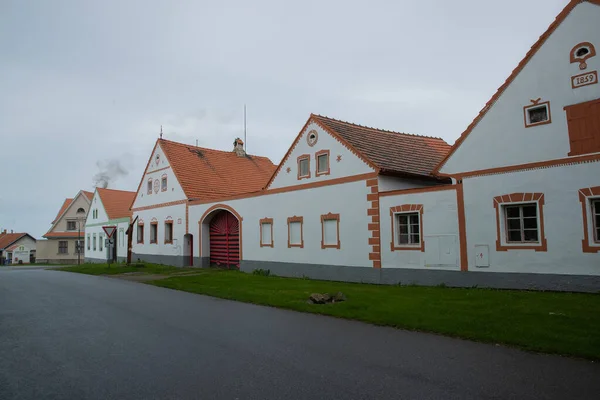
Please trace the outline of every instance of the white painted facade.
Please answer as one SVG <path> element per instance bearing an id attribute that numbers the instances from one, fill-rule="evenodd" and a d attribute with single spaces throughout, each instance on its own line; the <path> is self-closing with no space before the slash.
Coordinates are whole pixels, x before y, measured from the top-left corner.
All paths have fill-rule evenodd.
<path id="1" fill-rule="evenodd" d="M 287 157 L 280 166 L 278 171 L 275 177 L 269 186 L 269 189 L 273 189 L 329 180 L 374 172 L 374 169 L 323 129 L 317 124 L 311 121 L 303 130 L 300 135 L 299 139 Z M 329 156 L 330 174 L 317 176 L 316 170 L 317 166 L 316 153 L 325 150 L 329 150 Z M 298 179 L 298 157 L 303 155 L 310 155 L 310 161 L 309 166 L 310 177 Z M 314 130 L 317 134 L 317 142 L 312 146 L 308 145 L 307 135 Z"/>
<path id="2" fill-rule="evenodd" d="M 217 203 L 230 207 L 242 216 L 242 260 L 275 261 L 291 263 L 334 265 L 361 267 L 370 266 L 369 256 L 370 248 L 368 241 L 370 233 L 367 228 L 370 221 L 366 211 L 368 207 L 367 196 L 369 190 L 363 179 L 355 182 L 326 186 L 320 188 L 292 191 L 221 202 L 190 206 L 189 213 L 191 224 L 195 230 L 195 249 L 201 244 L 201 257 L 210 257 L 210 250 L 208 224 L 213 214 L 209 214 L 202 225 L 198 225 L 206 211 Z M 322 234 L 321 215 L 329 213 L 340 214 L 340 249 L 331 248 L 321 249 Z M 288 248 L 288 227 L 287 218 L 296 216 L 303 217 L 303 248 L 296 247 Z M 260 226 L 259 221 L 264 218 L 273 218 L 273 247 L 260 247 Z"/>
<path id="3" fill-rule="evenodd" d="M 144 254 L 154 256 L 158 255 L 175 256 L 184 256 L 184 236 L 186 232 L 185 220 L 186 214 L 186 204 L 178 204 L 171 206 L 161 207 L 138 211 L 135 212 L 133 218 L 138 217 L 138 221 L 134 224 L 133 241 L 133 245 L 132 249 L 134 254 Z M 165 222 L 173 222 L 173 239 L 172 243 L 165 243 Z M 150 231 L 152 223 L 156 223 L 157 231 L 157 242 L 151 243 Z M 139 243 L 138 226 L 143 226 L 143 243 Z"/>
<path id="4" fill-rule="evenodd" d="M 107 214 L 99 192 L 95 191 L 90 207 L 90 211 L 87 216 L 85 224 L 85 240 L 84 244 L 85 248 L 84 252 L 86 261 L 104 262 L 110 258 L 109 250 L 105 243 L 107 236 L 103 228 L 105 226 L 116 226 L 116 230 L 113 237 L 117 248 L 117 260 L 124 260 L 127 256 L 127 237 L 126 232 L 129 225 L 129 218 L 110 219 Z"/>
<path id="5" fill-rule="evenodd" d="M 585 71 L 579 70 L 579 63 L 570 63 L 569 55 L 572 48 L 581 42 L 591 42 L 595 45 L 596 51 L 600 51 L 600 6 L 584 2 L 577 5 L 574 9 L 550 36 L 494 104 L 490 108 L 482 119 L 440 170 L 441 173 L 448 174 L 536 162 L 568 157 L 570 146 L 567 131 L 566 114 L 562 107 L 600 98 L 600 83 L 573 89 L 571 85 L 571 77 L 587 71 L 600 71 L 600 54 L 585 61 L 588 66 Z M 523 107 L 531 105 L 531 101 L 540 98 L 542 102 L 549 101 L 552 123 L 533 127 L 525 128 Z"/>
<path id="6" fill-rule="evenodd" d="M 381 196 L 379 201 L 381 214 L 381 248 L 382 268 L 415 268 L 460 270 L 459 263 L 459 237 L 456 187 L 449 186 L 448 190 L 444 190 L 424 193 L 420 192 L 389 196 Z M 392 228 L 396 229 L 391 208 L 411 204 L 423 206 L 423 213 L 418 217 L 422 219 L 422 233 L 424 244 L 424 252 L 419 248 L 408 250 L 392 250 Z"/>

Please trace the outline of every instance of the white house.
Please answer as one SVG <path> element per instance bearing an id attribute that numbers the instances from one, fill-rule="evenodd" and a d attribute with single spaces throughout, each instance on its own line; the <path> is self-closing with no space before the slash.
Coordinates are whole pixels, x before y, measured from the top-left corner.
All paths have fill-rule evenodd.
<path id="1" fill-rule="evenodd" d="M 194 200 L 190 202 L 189 219 L 196 227 L 199 239 L 197 256 L 199 265 L 218 264 L 236 265 L 246 272 L 257 268 L 268 269 L 277 275 L 302 276 L 329 279 L 377 282 L 381 267 L 381 253 L 379 191 L 406 188 L 428 187 L 450 182 L 449 178 L 435 178 L 430 173 L 451 147 L 441 139 L 379 130 L 312 114 L 273 175 L 265 184 L 265 190 L 236 196 L 224 196 L 216 200 Z"/>
<path id="2" fill-rule="evenodd" d="M 535 44 L 456 142 L 448 154 L 435 170 L 436 175 L 452 178 L 453 185 L 431 191 L 396 191 L 382 195 L 379 207 L 393 215 L 382 222 L 382 235 L 397 231 L 399 222 L 394 210 L 410 204 L 420 210 L 424 250 L 408 252 L 394 249 L 398 238 L 386 236 L 382 267 L 416 270 L 445 270 L 436 276 L 456 283 L 465 282 L 482 283 L 489 286 L 539 288 L 599 289 L 600 285 L 600 89 L 598 81 L 600 38 L 600 1 L 571 1 Z M 459 260 L 455 265 L 450 254 L 458 232 Z M 431 247 L 441 250 L 439 259 L 428 253 Z M 416 281 L 431 280 L 431 275 L 414 275 Z M 460 270 L 471 273 L 455 275 L 444 271 Z M 458 222 L 450 217 L 457 212 Z"/>
<path id="3" fill-rule="evenodd" d="M 21 263 L 26 264 L 31 263 L 36 253 L 36 239 L 27 233 L 20 233 L 8 232 L 5 228 L 0 234 L 0 265 L 11 264 L 17 264 Z"/>
<path id="4" fill-rule="evenodd" d="M 129 208 L 135 196 L 135 192 L 117 190 L 100 188 L 96 188 L 90 206 L 90 210 L 87 216 L 85 224 L 85 262 L 105 262 L 109 260 L 125 261 L 127 256 L 127 237 L 126 233 L 130 223 L 131 212 Z M 107 235 L 102 227 L 115 227 L 115 231 L 113 235 L 114 245 L 110 247 L 106 246 Z M 109 254 L 112 248 L 113 253 Z"/>
<path id="5" fill-rule="evenodd" d="M 600 34 L 600 0 L 573 0 L 568 4 L 452 147 L 440 139 L 379 130 L 312 114 L 275 171 L 250 169 L 230 160 L 246 160 L 240 145 L 226 156 L 213 156 L 215 151 L 158 140 L 132 209 L 139 216 L 137 257 L 180 265 L 221 265 L 238 267 L 242 270 L 267 269 L 278 275 L 373 283 L 406 283 L 597 291 L 600 287 L 600 88 L 598 81 Z M 166 239 L 185 237 L 183 248 Z M 149 224 L 150 244 L 146 242 Z"/>
<path id="6" fill-rule="evenodd" d="M 133 239 L 132 259 L 181 266 L 195 265 L 194 258 L 197 251 L 197 220 L 191 220 L 188 215 L 189 205 L 192 200 L 205 200 L 253 192 L 260 190 L 272 174 L 275 167 L 269 159 L 246 154 L 243 149 L 243 141 L 236 139 L 233 152 L 213 150 L 170 141 L 160 138 L 156 143 L 143 175 L 131 207 L 135 224 Z"/>

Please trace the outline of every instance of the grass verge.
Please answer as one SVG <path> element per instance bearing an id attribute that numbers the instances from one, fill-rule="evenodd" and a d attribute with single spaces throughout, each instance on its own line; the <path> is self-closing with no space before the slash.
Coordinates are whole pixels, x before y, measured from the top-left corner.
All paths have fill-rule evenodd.
<path id="1" fill-rule="evenodd" d="M 240 301 L 326 315 L 412 330 L 431 332 L 478 341 L 511 345 L 527 350 L 581 357 L 600 360 L 600 295 L 592 294 L 480 289 L 461 289 L 433 287 L 370 285 L 253 275 L 240 272 L 209 269 L 197 269 L 197 274 L 190 276 L 176 276 L 147 283 L 157 286 Z M 333 293 L 342 291 L 349 298 L 346 302 L 323 305 L 307 304 L 310 293 Z M 170 274 L 182 270 L 170 267 L 146 265 L 146 270 L 150 273 Z M 98 274 L 101 269 L 106 274 L 106 268 L 86 266 L 82 268 L 62 268 L 68 271 Z M 127 268 L 120 267 L 125 273 Z"/>
<path id="2" fill-rule="evenodd" d="M 85 264 L 77 265 L 59 268 L 62 271 L 81 273 L 92 275 L 113 275 L 136 272 L 145 274 L 168 275 L 173 273 L 177 273 L 189 270 L 170 266 L 155 264 L 147 264 L 149 263 L 127 265 L 122 263 L 115 263 L 110 265 L 106 264 L 87 263 Z"/>

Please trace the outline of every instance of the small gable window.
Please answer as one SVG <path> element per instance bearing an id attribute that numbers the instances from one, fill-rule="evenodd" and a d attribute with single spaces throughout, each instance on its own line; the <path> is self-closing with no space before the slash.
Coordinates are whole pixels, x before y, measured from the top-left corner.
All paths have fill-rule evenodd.
<path id="1" fill-rule="evenodd" d="M 540 104 L 536 103 L 532 105 L 524 107 L 525 127 L 531 127 L 539 125 L 547 124 L 551 122 L 550 111 L 550 106 L 549 102 L 545 102 Z"/>
<path id="2" fill-rule="evenodd" d="M 69 231 L 73 231 L 77 229 L 76 225 L 76 221 L 67 221 L 67 230 Z"/>
<path id="3" fill-rule="evenodd" d="M 168 175 L 164 174 L 161 179 L 161 191 L 167 191 L 167 176 Z"/>
<path id="4" fill-rule="evenodd" d="M 310 155 L 303 155 L 298 157 L 298 179 L 310 178 Z"/>
<path id="5" fill-rule="evenodd" d="M 150 195 L 152 194 L 152 190 L 153 186 L 152 178 L 150 178 L 147 183 L 147 194 Z"/>
<path id="6" fill-rule="evenodd" d="M 329 154 L 329 150 L 324 150 L 316 153 L 317 165 L 317 167 L 316 176 L 327 175 L 330 173 Z"/>

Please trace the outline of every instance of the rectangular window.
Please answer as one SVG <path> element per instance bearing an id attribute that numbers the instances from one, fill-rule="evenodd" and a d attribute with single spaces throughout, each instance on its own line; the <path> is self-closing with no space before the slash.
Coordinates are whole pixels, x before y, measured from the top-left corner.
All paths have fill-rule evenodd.
<path id="1" fill-rule="evenodd" d="M 592 202 L 593 226 L 595 234 L 595 238 L 594 238 L 596 243 L 600 243 L 600 199 L 593 199 Z"/>
<path id="2" fill-rule="evenodd" d="M 137 243 L 139 244 L 143 244 L 144 242 L 144 225 L 140 224 L 138 224 L 137 229 Z"/>
<path id="3" fill-rule="evenodd" d="M 317 176 L 324 175 L 328 175 L 330 172 L 329 154 L 329 150 L 323 150 L 316 153 L 317 165 L 316 177 Z"/>
<path id="4" fill-rule="evenodd" d="M 173 223 L 172 221 L 168 221 L 166 222 L 165 223 L 165 244 L 172 243 L 173 241 Z"/>
<path id="5" fill-rule="evenodd" d="M 298 157 L 298 179 L 309 178 L 310 178 L 310 155 L 303 155 Z"/>
<path id="6" fill-rule="evenodd" d="M 525 128 L 540 125 L 547 124 L 551 122 L 550 111 L 550 106 L 549 102 L 546 102 L 525 106 L 524 109 Z"/>
<path id="7" fill-rule="evenodd" d="M 103 251 L 103 246 L 104 244 L 103 240 L 103 236 L 101 233 L 99 236 L 99 251 Z"/>
<path id="8" fill-rule="evenodd" d="M 86 240 L 87 238 L 87 250 L 90 250 L 90 236 L 88 233 Z"/>
<path id="9" fill-rule="evenodd" d="M 327 213 L 329 214 L 321 215 L 322 231 L 321 249 L 329 248 L 333 248 L 340 249 L 339 226 L 339 214 Z"/>
<path id="10" fill-rule="evenodd" d="M 273 247 L 273 218 L 265 218 L 260 220 L 260 247 Z"/>
<path id="11" fill-rule="evenodd" d="M 147 194 L 150 195 L 152 194 L 152 179 L 150 178 L 147 183 Z"/>
<path id="12" fill-rule="evenodd" d="M 156 223 L 151 223 L 150 228 L 150 243 L 157 243 L 157 238 L 158 230 L 157 228 L 158 224 Z"/>
<path id="13" fill-rule="evenodd" d="M 294 216 L 288 218 L 288 247 L 298 247 L 303 248 L 304 243 L 303 240 L 303 217 Z"/>
<path id="14" fill-rule="evenodd" d="M 579 155 L 600 152 L 600 99 L 564 107 L 566 111 L 570 146 L 569 156 Z"/>
<path id="15" fill-rule="evenodd" d="M 166 191 L 167 189 L 167 176 L 166 174 L 162 176 L 161 181 L 161 191 Z"/>
<path id="16" fill-rule="evenodd" d="M 93 234 L 93 251 L 96 251 L 97 249 L 97 239 L 96 234 Z"/>
<path id="17" fill-rule="evenodd" d="M 420 228 L 419 213 L 401 213 L 395 214 L 396 226 L 396 235 L 397 245 L 401 246 L 404 245 L 412 245 L 419 246 L 421 243 L 421 237 Z"/>
<path id="18" fill-rule="evenodd" d="M 511 205 L 507 205 L 502 208 L 504 208 L 506 232 L 506 241 L 509 243 L 520 243 L 539 242 L 539 237 L 537 211 L 537 203 L 527 203 L 529 204 Z"/>
<path id="19" fill-rule="evenodd" d="M 76 221 L 67 221 L 67 229 L 68 231 L 72 231 L 77 230 Z"/>
<path id="20" fill-rule="evenodd" d="M 61 254 L 68 254 L 68 241 L 59 241 L 58 244 L 58 253 Z"/>

